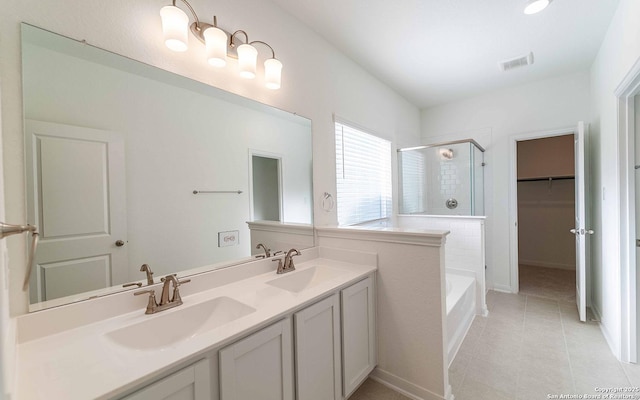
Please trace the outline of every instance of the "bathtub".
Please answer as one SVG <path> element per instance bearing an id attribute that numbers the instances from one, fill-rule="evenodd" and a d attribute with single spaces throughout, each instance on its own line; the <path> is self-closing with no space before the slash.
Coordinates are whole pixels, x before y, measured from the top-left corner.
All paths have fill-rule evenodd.
<path id="1" fill-rule="evenodd" d="M 469 329 L 476 313 L 476 291 L 475 278 L 470 276 L 456 274 L 447 272 L 446 275 L 446 319 L 448 346 L 448 361 L 450 365 L 454 358 L 463 341 L 465 336 Z"/>

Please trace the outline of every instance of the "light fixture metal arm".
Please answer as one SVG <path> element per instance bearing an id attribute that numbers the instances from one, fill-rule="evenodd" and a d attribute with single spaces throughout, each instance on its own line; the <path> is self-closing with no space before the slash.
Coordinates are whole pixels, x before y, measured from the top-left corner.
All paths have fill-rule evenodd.
<path id="1" fill-rule="evenodd" d="M 235 42 L 234 44 L 233 40 L 236 35 L 236 34 L 240 33 L 244 34 L 245 38 L 245 43 L 249 44 L 248 34 L 243 30 L 237 30 L 230 35 L 230 39 L 229 46 L 233 48 L 235 47 Z"/>
<path id="2" fill-rule="evenodd" d="M 262 44 L 266 46 L 271 50 L 272 54 L 272 58 L 276 59 L 275 54 L 275 52 L 273 48 L 267 43 L 263 41 L 256 40 L 249 43 L 249 44 L 253 45 L 254 43 L 258 43 Z"/>
<path id="3" fill-rule="evenodd" d="M 201 22 L 200 21 L 195 11 L 191 5 L 185 0 L 181 0 L 187 7 L 189 9 L 193 16 L 194 17 L 197 28 L 200 29 Z M 172 0 L 173 4 L 173 6 L 176 6 L 176 1 L 178 0 Z"/>

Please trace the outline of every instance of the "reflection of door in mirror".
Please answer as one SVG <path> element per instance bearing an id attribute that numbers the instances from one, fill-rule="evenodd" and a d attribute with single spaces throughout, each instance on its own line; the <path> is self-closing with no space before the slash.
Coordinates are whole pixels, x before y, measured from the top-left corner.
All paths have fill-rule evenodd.
<path id="1" fill-rule="evenodd" d="M 39 227 L 41 237 L 30 285 L 31 303 L 68 296 L 125 282 L 128 278 L 127 271 L 126 226 L 126 203 L 124 169 L 124 141 L 119 133 L 31 120 L 26 120 L 26 147 L 28 219 Z"/>
<path id="2" fill-rule="evenodd" d="M 281 157 L 274 156 L 260 155 L 251 153 L 251 169 L 252 181 L 251 185 L 252 191 L 251 195 L 252 199 L 252 220 L 275 221 L 282 221 L 282 216 L 281 209 L 282 205 L 281 194 Z"/>

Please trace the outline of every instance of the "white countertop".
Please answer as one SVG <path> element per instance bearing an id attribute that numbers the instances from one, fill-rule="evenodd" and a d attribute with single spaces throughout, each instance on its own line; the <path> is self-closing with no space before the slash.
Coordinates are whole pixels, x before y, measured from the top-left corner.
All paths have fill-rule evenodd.
<path id="1" fill-rule="evenodd" d="M 265 273 L 183 297 L 184 305 L 152 315 L 145 315 L 143 309 L 21 343 L 17 350 L 17 398 L 22 400 L 39 399 L 103 399 L 113 397 L 144 383 L 150 383 L 156 377 L 191 358 L 230 343 L 293 312 L 329 294 L 358 281 L 376 270 L 375 266 L 354 264 L 323 258 L 318 258 L 299 264 L 293 274 L 319 265 L 341 270 L 339 275 L 297 293 L 293 293 L 270 285 L 265 282 L 290 274 L 278 275 L 273 272 Z M 172 313 L 178 313 L 197 304 L 222 296 L 228 297 L 253 307 L 256 311 L 233 321 L 183 340 L 165 348 L 149 350 L 137 350 L 121 346 L 108 338 L 106 334 L 120 328 Z M 157 289 L 156 296 L 161 295 Z"/>

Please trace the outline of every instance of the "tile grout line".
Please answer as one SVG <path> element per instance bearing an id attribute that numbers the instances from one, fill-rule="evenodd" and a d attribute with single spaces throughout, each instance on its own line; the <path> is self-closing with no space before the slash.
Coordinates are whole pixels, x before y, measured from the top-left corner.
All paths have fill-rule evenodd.
<path id="1" fill-rule="evenodd" d="M 520 346 L 518 357 L 522 357 L 524 342 L 524 337 L 526 326 L 526 319 L 528 304 L 528 295 L 525 295 L 525 305 L 523 314 L 522 331 Z M 515 394 L 514 399 L 518 399 L 518 392 L 520 385 L 520 376 L 522 372 L 519 367 L 516 379 Z"/>
<path id="2" fill-rule="evenodd" d="M 466 379 L 469 367 L 472 361 L 476 358 L 476 354 L 478 345 L 476 341 L 474 346 L 474 350 L 471 355 L 469 362 L 465 365 L 464 371 L 462 375 L 462 378 L 460 382 L 459 387 L 462 388 Z M 486 321 L 485 321 L 480 332 L 477 340 L 480 340 L 486 328 Z M 475 317 L 474 320 L 475 322 Z"/>
<path id="3" fill-rule="evenodd" d="M 569 364 L 569 371 L 573 388 L 574 393 L 577 393 L 577 386 L 575 381 L 575 377 L 573 371 L 572 361 L 571 356 L 568 350 L 567 338 L 566 333 L 564 321 L 564 316 L 562 311 L 559 306 L 560 320 L 565 350 Z"/>

